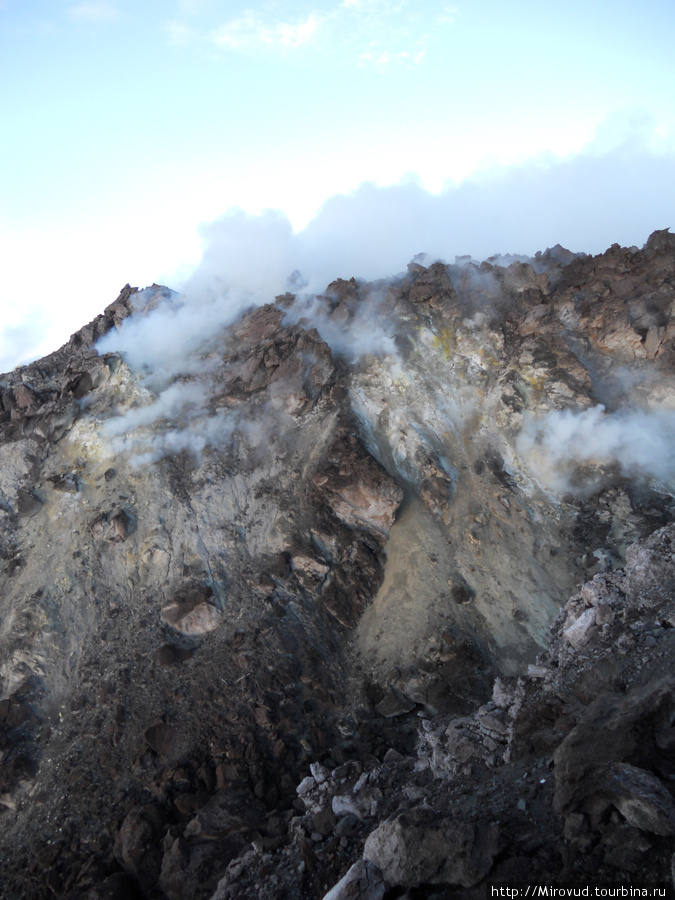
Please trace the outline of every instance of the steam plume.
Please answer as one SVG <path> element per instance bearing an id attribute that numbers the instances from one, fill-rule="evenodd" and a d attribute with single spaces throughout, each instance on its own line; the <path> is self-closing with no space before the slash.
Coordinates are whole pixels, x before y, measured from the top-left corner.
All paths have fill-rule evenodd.
<path id="1" fill-rule="evenodd" d="M 204 401 L 222 330 L 250 306 L 269 302 L 288 289 L 298 296 L 289 318 L 308 317 L 332 348 L 355 359 L 367 353 L 392 354 L 395 350 L 386 324 L 376 312 L 376 303 L 362 309 L 346 329 L 337 330 L 318 315 L 315 297 L 337 278 L 387 279 L 406 269 L 407 262 L 424 250 L 426 264 L 436 259 L 452 261 L 459 252 L 481 259 L 499 253 L 530 254 L 558 243 L 587 252 L 600 252 L 613 242 L 644 242 L 653 229 L 667 225 L 675 203 L 675 155 L 651 153 L 645 142 L 630 142 L 603 153 L 588 152 L 563 161 L 537 165 L 532 163 L 461 184 L 434 196 L 414 181 L 383 189 L 366 183 L 350 196 L 333 197 L 304 229 L 296 233 L 283 213 L 270 211 L 256 217 L 234 209 L 201 230 L 205 246 L 201 263 L 183 285 L 181 295 L 168 295 L 154 309 L 146 292 L 138 296 L 139 311 L 97 345 L 101 352 L 120 351 L 158 401 L 162 416 L 185 415 L 180 392 L 164 393 L 176 377 L 199 379 Z M 671 433 L 668 414 L 649 413 L 607 417 L 597 413 L 557 414 L 522 433 L 522 449 L 534 457 L 546 450 L 553 460 L 611 457 L 627 471 L 642 472 L 666 481 L 673 473 L 662 450 Z M 630 435 L 632 426 L 641 428 L 654 452 L 645 456 Z M 122 432 L 155 415 L 147 411 L 114 426 Z M 544 476 L 556 483 L 554 470 Z"/>
<path id="2" fill-rule="evenodd" d="M 545 484 L 556 491 L 565 492 L 571 488 L 575 466 L 590 464 L 608 465 L 617 463 L 625 476 L 641 476 L 654 479 L 662 488 L 672 491 L 675 486 L 675 409 L 625 410 L 607 414 L 603 406 L 599 405 L 579 412 L 568 410 L 551 412 L 542 419 L 531 418 L 524 426 L 517 443 L 518 453 L 526 460 L 534 475 Z"/>

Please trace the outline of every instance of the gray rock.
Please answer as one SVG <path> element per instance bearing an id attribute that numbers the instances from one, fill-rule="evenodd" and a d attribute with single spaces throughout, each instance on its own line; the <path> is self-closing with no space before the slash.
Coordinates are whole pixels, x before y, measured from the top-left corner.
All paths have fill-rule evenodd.
<path id="1" fill-rule="evenodd" d="M 316 787 L 316 782 L 313 776 L 306 776 L 300 783 L 297 787 L 296 791 L 299 797 L 303 797 L 306 795 Z"/>
<path id="2" fill-rule="evenodd" d="M 161 619 L 175 631 L 179 634 L 191 637 L 204 635 L 216 630 L 223 622 L 223 613 L 211 602 L 204 600 L 182 602 L 178 600 L 163 607 L 161 611 Z"/>
<path id="3" fill-rule="evenodd" d="M 313 819 L 313 824 L 314 828 L 321 836 L 326 837 L 332 832 L 337 822 L 337 818 L 332 809 L 323 809 L 314 814 Z"/>
<path id="4" fill-rule="evenodd" d="M 671 794 L 657 778 L 644 770 L 626 763 L 614 763 L 609 769 L 603 779 L 603 787 L 606 795 L 627 821 L 631 825 L 641 830 L 664 836 L 672 836 L 675 832 L 675 802 Z"/>
<path id="5" fill-rule="evenodd" d="M 170 724 L 159 722 L 149 727 L 145 733 L 145 738 L 148 744 L 154 751 L 167 760 L 176 761 L 186 754 L 190 745 L 189 739 L 177 728 Z"/>
<path id="6" fill-rule="evenodd" d="M 416 703 L 409 698 L 394 686 L 391 684 L 385 697 L 376 707 L 378 713 L 387 718 L 394 718 L 411 712 L 415 707 Z"/>
<path id="7" fill-rule="evenodd" d="M 111 875 L 105 879 L 88 893 L 86 900 L 133 900 L 134 892 L 132 887 L 128 879 L 124 873 L 119 872 Z"/>
<path id="8" fill-rule="evenodd" d="M 17 509 L 18 515 L 22 518 L 31 518 L 38 514 L 42 508 L 42 501 L 37 494 L 31 490 L 21 489 L 17 493 Z"/>
<path id="9" fill-rule="evenodd" d="M 386 764 L 399 762 L 405 758 L 405 757 L 393 748 L 389 748 L 386 752 L 383 758 L 383 762 Z"/>
<path id="10" fill-rule="evenodd" d="M 131 530 L 131 521 L 125 510 L 113 510 L 106 513 L 102 513 L 90 523 L 90 530 L 92 535 L 96 540 L 105 541 L 115 544 L 120 543 L 126 540 Z"/>
<path id="11" fill-rule="evenodd" d="M 586 409 L 616 388 L 613 406 L 671 406 L 675 396 L 674 239 L 663 233 L 640 252 L 617 249 L 586 259 L 555 248 L 532 264 L 413 267 L 406 277 L 375 285 L 339 280 L 317 299 L 310 319 L 294 324 L 293 297 L 245 312 L 187 358 L 168 392 L 197 399 L 176 414 L 157 402 L 155 387 L 112 349 L 98 357 L 94 344 L 134 311 L 120 335 L 183 301 L 156 286 L 141 297 L 127 289 L 60 351 L 0 380 L 0 802 L 9 826 L 0 830 L 3 890 L 10 897 L 27 896 L 38 881 L 54 895 L 83 894 L 113 870 L 115 852 L 137 894 L 279 900 L 327 890 L 326 872 L 354 863 L 368 829 L 369 847 L 393 877 L 425 886 L 447 878 L 453 894 L 488 871 L 493 850 L 491 822 L 501 820 L 499 864 L 511 873 L 548 874 L 566 859 L 565 839 L 590 876 L 593 865 L 649 866 L 663 876 L 663 843 L 640 836 L 643 827 L 672 833 L 672 811 L 649 772 L 666 772 L 674 741 L 673 527 L 658 532 L 628 553 L 625 569 L 602 572 L 568 603 L 594 547 L 619 567 L 628 545 L 672 519 L 671 499 L 606 466 L 560 459 L 555 471 L 537 467 L 546 442 L 527 445 L 526 417 Z M 330 776 L 316 767 L 303 800 L 292 799 L 310 760 L 359 758 Z M 346 352 L 338 362 L 312 325 L 329 324 Z M 415 702 L 433 715 L 414 755 Z M 354 365 L 349 344 L 375 347 L 382 323 L 385 353 L 363 354 Z M 48 487 L 53 476 L 76 474 L 78 493 Z M 412 756 L 377 767 L 388 746 Z M 647 777 L 610 766 L 645 765 Z M 362 691 L 351 664 L 373 681 Z M 334 824 L 335 840 L 311 842 Z M 503 673 L 489 702 L 493 672 Z M 534 663 L 533 678 L 515 679 Z"/>
<path id="12" fill-rule="evenodd" d="M 310 764 L 310 771 L 317 784 L 323 784 L 330 776 L 330 770 L 328 769 L 320 763 L 316 762 Z"/>
<path id="13" fill-rule="evenodd" d="M 381 871 L 371 862 L 360 860 L 352 866 L 343 878 L 324 896 L 323 900 L 382 900 L 385 889 L 384 881 Z"/>
<path id="14" fill-rule="evenodd" d="M 337 837 L 343 837 L 351 834 L 358 825 L 360 820 L 358 816 L 351 813 L 349 813 L 339 820 L 335 826 L 334 831 Z"/>
<path id="15" fill-rule="evenodd" d="M 588 641 L 590 630 L 595 623 L 596 610 L 590 607 L 578 617 L 563 633 L 565 637 L 574 648 L 577 649 L 584 645 Z"/>
<path id="16" fill-rule="evenodd" d="M 348 815 L 353 815 L 358 818 L 362 818 L 362 812 L 356 799 L 349 795 L 337 795 L 332 797 L 332 812 L 339 818 Z"/>
<path id="17" fill-rule="evenodd" d="M 145 891 L 150 891 L 158 881 L 160 872 L 162 851 L 157 839 L 163 824 L 163 814 L 158 804 L 148 804 L 135 807 L 128 813 L 117 836 L 114 849 L 115 856 L 127 874 L 137 881 Z"/>
<path id="18" fill-rule="evenodd" d="M 388 885 L 395 886 L 413 887 L 423 884 L 452 884 L 467 888 L 477 884 L 489 871 L 498 846 L 499 826 L 479 822 L 473 823 L 446 817 L 438 817 L 429 809 L 418 809 L 400 815 L 383 823 L 367 838 L 364 850 L 364 858 L 376 864 L 381 870 Z"/>

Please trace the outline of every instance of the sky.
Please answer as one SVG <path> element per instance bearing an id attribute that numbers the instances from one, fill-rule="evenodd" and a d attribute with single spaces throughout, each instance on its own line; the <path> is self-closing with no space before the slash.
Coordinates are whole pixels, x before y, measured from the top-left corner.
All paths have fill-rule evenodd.
<path id="1" fill-rule="evenodd" d="M 382 277 L 400 272 L 419 251 L 453 262 L 455 255 L 530 254 L 559 242 L 575 251 L 601 252 L 613 243 L 642 246 L 653 229 L 675 226 L 675 5 L 669 0 L 630 3 L 623 0 L 569 0 L 564 6 L 532 0 L 458 0 L 275 0 L 252 2 L 209 0 L 0 0 L 0 373 L 54 350 L 116 297 L 124 284 L 164 283 L 178 289 L 237 269 L 240 286 L 251 276 L 254 292 L 280 290 L 293 267 L 317 287 L 336 277 Z"/>

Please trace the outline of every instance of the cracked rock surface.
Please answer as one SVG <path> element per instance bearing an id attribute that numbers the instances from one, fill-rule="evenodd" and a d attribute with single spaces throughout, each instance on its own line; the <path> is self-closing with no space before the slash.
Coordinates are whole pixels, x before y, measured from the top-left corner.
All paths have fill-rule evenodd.
<path id="1" fill-rule="evenodd" d="M 557 458 L 541 423 L 597 410 L 597 427 L 628 410 L 644 410 L 666 424 L 675 404 L 675 237 L 657 231 L 642 249 L 613 247 L 597 258 L 551 249 L 528 261 L 410 265 L 406 276 L 379 283 L 336 280 L 310 307 L 287 294 L 219 326 L 160 384 L 109 343 L 177 301 L 167 288 L 123 289 L 116 301 L 54 354 L 0 378 L 0 898 L 266 899 L 483 897 L 485 880 L 667 880 L 675 830 L 673 708 L 675 547 L 672 468 L 574 448 Z"/>

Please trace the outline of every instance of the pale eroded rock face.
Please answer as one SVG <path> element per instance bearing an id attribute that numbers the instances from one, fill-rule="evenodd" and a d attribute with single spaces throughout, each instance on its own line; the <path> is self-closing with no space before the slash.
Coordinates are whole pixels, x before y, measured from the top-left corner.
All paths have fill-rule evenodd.
<path id="1" fill-rule="evenodd" d="M 55 354 L 0 378 L 0 856 L 10 897 L 286 898 L 383 897 L 386 891 L 479 891 L 484 878 L 521 880 L 546 870 L 567 881 L 585 872 L 660 874 L 675 816 L 670 789 L 672 610 L 672 500 L 667 465 L 649 470 L 572 446 L 551 465 L 550 433 L 537 437 L 531 422 L 552 412 L 673 407 L 675 238 L 658 231 L 642 251 L 614 248 L 594 259 L 555 248 L 526 263 L 410 266 L 407 277 L 387 283 L 334 282 L 306 320 L 291 296 L 247 312 L 192 352 L 191 362 L 158 386 L 114 352 L 96 353 L 95 341 L 131 317 L 150 316 L 173 298 L 157 285 L 140 295 L 127 286 L 108 309 Z M 562 840 L 573 848 L 563 864 Z"/>

